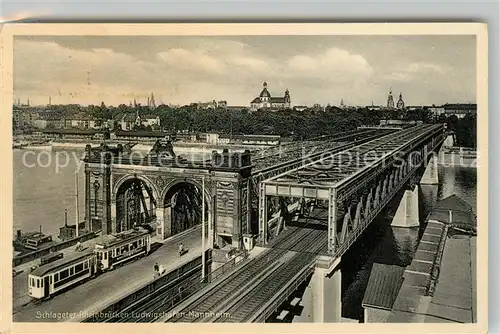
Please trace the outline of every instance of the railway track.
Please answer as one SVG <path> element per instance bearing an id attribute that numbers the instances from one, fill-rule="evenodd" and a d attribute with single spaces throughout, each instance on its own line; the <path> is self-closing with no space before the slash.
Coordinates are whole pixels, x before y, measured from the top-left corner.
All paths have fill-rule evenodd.
<path id="1" fill-rule="evenodd" d="M 107 322 L 126 323 L 146 323 L 153 322 L 167 312 L 174 306 L 171 302 L 178 295 L 181 287 L 183 295 L 190 292 L 185 290 L 201 281 L 201 270 L 181 283 L 155 296 L 146 302 L 138 305 L 133 309 L 122 312 L 121 316 L 115 317 L 114 321 L 109 321 Z"/>
<path id="2" fill-rule="evenodd" d="M 340 152 L 383 136 L 387 136 L 387 134 L 396 130 L 384 131 L 371 130 L 365 133 L 358 129 L 359 132 L 350 134 L 336 138 L 336 141 L 332 141 L 322 142 L 321 145 L 315 144 L 316 145 L 309 144 L 308 146 L 301 149 L 296 148 L 292 150 L 288 148 L 287 152 L 277 152 L 265 158 L 259 157 L 252 158 L 255 165 L 255 167 L 252 173 L 257 182 L 264 180 L 275 175 L 276 171 L 279 173 L 290 167 L 294 168 L 303 164 L 304 162 L 317 160 L 326 154 L 333 154 Z M 305 148 L 311 151 L 304 155 Z M 362 135 L 366 135 L 360 139 L 355 137 Z M 319 151 L 314 151 L 315 148 L 319 148 Z M 354 136 L 355 140 L 351 141 Z"/>
<path id="3" fill-rule="evenodd" d="M 257 150 L 252 152 L 256 156 L 252 159 L 255 161 L 267 159 L 272 157 L 278 155 L 286 154 L 294 151 L 301 150 L 325 144 L 329 144 L 333 142 L 337 142 L 340 140 L 345 140 L 357 135 L 366 134 L 366 135 L 371 134 L 376 132 L 378 130 L 370 129 L 357 129 L 355 130 L 347 131 L 339 133 L 332 135 L 325 135 L 316 137 L 303 141 L 298 141 L 290 142 L 268 148 L 261 150 Z"/>
<path id="4" fill-rule="evenodd" d="M 210 290 L 198 299 L 185 307 L 174 317 L 167 320 L 169 322 L 198 322 L 204 320 L 197 315 L 211 312 L 225 302 L 231 295 L 243 293 L 246 289 L 278 268 L 285 264 L 280 262 L 285 256 L 289 252 L 288 249 L 303 242 L 308 238 L 312 231 L 296 228 L 298 229 L 291 229 L 286 238 L 281 239 L 276 245 L 276 247 L 257 257 L 235 272 L 219 284 Z"/>
<path id="5" fill-rule="evenodd" d="M 145 301 L 140 300 L 118 312 L 106 312 L 102 314 L 102 316 L 88 318 L 81 322 L 102 323 L 116 323 L 139 322 L 151 322 L 158 318 L 155 314 L 168 311 L 173 306 L 169 303 L 165 303 L 166 300 L 169 300 L 179 294 L 179 289 L 184 288 L 182 289 L 188 288 L 201 280 L 201 264 L 193 269 L 179 280 L 178 280 L 172 284 L 167 284 L 168 288 L 159 288 L 149 295 L 149 299 Z"/>
<path id="6" fill-rule="evenodd" d="M 322 248 L 322 244 L 318 243 L 318 239 L 323 235 L 325 231 L 315 230 L 302 232 L 307 236 L 299 243 L 293 247 L 297 253 L 292 259 L 276 270 L 267 278 L 258 284 L 242 298 L 237 301 L 233 305 L 223 312 L 220 312 L 209 320 L 216 322 L 243 323 L 247 321 L 258 312 L 267 301 L 271 300 L 274 295 L 285 285 L 291 281 L 299 272 L 312 263 L 316 257 L 315 253 Z"/>
<path id="7" fill-rule="evenodd" d="M 237 290 L 250 284 L 255 280 L 261 278 L 265 273 L 264 269 L 273 265 L 288 251 L 277 249 L 267 253 L 249 262 L 242 270 L 238 270 L 226 279 L 223 283 L 216 286 L 198 299 L 183 309 L 175 316 L 169 319 L 168 322 L 193 322 L 200 321 L 196 314 L 203 314 L 209 312 L 226 299 L 229 295 Z"/>
<path id="8" fill-rule="evenodd" d="M 300 228 L 296 228 L 290 231 L 286 238 L 263 256 L 255 259 L 252 267 L 246 268 L 236 273 L 235 277 L 218 286 L 179 312 L 177 317 L 169 319 L 170 322 L 205 322 L 216 319 L 217 314 L 227 313 L 224 309 L 229 307 L 231 313 L 235 307 L 240 308 L 235 318 L 237 323 L 241 317 L 240 314 L 247 313 L 256 307 L 260 307 L 266 299 L 272 297 L 272 293 L 278 289 L 284 284 L 292 279 L 295 274 L 313 261 L 316 256 L 315 252 L 322 246 L 316 241 L 325 235 L 325 231 Z M 245 301 L 239 302 L 237 306 L 231 306 L 232 300 L 239 300 L 240 295 L 245 295 L 263 289 L 255 301 L 252 296 L 244 297 Z M 301 253 L 297 254 L 288 252 L 292 248 Z"/>

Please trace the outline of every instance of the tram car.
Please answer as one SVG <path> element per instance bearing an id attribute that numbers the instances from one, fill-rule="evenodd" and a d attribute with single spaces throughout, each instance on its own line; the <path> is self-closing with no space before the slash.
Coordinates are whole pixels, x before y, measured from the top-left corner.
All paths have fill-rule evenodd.
<path id="1" fill-rule="evenodd" d="M 96 257 L 92 249 L 87 251 L 75 253 L 40 266 L 32 271 L 28 276 L 28 292 L 31 297 L 35 299 L 44 299 L 50 297 L 60 291 L 71 287 L 81 282 L 94 276 L 98 270 L 97 265 Z"/>
<path id="2" fill-rule="evenodd" d="M 151 249 L 151 239 L 150 232 L 142 228 L 134 228 L 136 229 L 126 231 L 116 234 L 104 236 L 100 242 L 96 243 L 94 251 L 96 254 L 97 261 L 102 271 L 112 270 L 113 268 L 133 259 L 148 255 Z"/>

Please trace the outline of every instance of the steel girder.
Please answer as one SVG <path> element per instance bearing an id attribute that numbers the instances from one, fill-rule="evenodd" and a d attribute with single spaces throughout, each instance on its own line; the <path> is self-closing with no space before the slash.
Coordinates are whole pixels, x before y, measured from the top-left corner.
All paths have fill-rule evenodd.
<path id="1" fill-rule="evenodd" d="M 298 181 L 307 181 L 312 184 L 319 185 L 333 186 L 338 182 L 345 180 L 365 170 L 376 162 L 380 162 L 385 156 L 395 152 L 399 152 L 403 146 L 413 139 L 413 135 L 425 133 L 430 129 L 428 125 L 420 127 L 416 127 L 401 131 L 370 141 L 366 143 L 343 151 L 339 153 L 334 153 L 318 160 L 283 173 L 270 179 L 271 182 L 276 180 L 281 184 L 287 183 L 288 179 L 292 184 Z"/>
<path id="2" fill-rule="evenodd" d="M 281 163 L 295 160 L 295 159 L 310 155 L 314 153 L 318 150 L 322 152 L 338 146 L 342 143 L 347 141 L 351 141 L 362 136 L 367 137 L 373 135 L 381 130 L 367 129 L 363 129 L 361 130 L 356 130 L 339 133 L 332 135 L 317 137 L 305 142 L 294 142 L 272 147 L 258 152 L 254 152 L 252 161 L 255 165 L 254 170 L 254 174 L 259 172 L 267 168 L 272 167 Z"/>
<path id="3" fill-rule="evenodd" d="M 365 159 L 353 166 L 343 166 L 346 154 L 341 153 L 318 161 L 310 164 L 282 174 L 260 184 L 259 203 L 260 213 L 264 213 L 261 209 L 266 206 L 262 196 L 281 196 L 324 200 L 328 202 L 328 252 L 335 257 L 341 256 L 358 237 L 393 196 L 408 180 L 427 156 L 445 139 L 442 125 L 423 125 L 400 131 L 357 147 L 350 152 L 366 152 L 377 150 L 381 155 L 377 160 L 370 160 L 368 165 Z M 259 216 L 259 226 L 261 241 L 265 243 L 267 239 L 267 215 Z M 326 162 L 333 164 L 332 169 L 325 168 Z"/>
<path id="4" fill-rule="evenodd" d="M 325 136 L 319 137 L 322 139 L 330 137 L 329 141 L 315 142 L 314 146 L 314 150 L 307 155 L 303 155 L 303 150 L 296 150 L 295 153 L 299 153 L 298 158 L 291 160 L 281 157 L 280 161 L 285 162 L 275 164 L 269 167 L 259 170 L 255 170 L 250 178 L 251 205 L 253 209 L 257 210 L 259 206 L 258 200 L 260 191 L 259 184 L 263 181 L 285 172 L 302 166 L 312 161 L 320 160 L 324 154 L 331 154 L 342 151 L 360 144 L 396 131 L 395 129 L 374 129 L 364 130 L 359 130 L 338 134 L 331 136 Z M 352 140 L 354 141 L 342 144 L 334 140 Z M 251 222 L 251 216 L 246 221 Z"/>

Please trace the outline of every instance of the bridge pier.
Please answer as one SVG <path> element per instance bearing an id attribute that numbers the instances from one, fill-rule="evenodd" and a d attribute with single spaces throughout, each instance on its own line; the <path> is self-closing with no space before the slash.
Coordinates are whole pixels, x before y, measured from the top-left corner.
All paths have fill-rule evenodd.
<path id="1" fill-rule="evenodd" d="M 111 203 L 111 233 L 116 233 L 116 229 L 117 220 L 116 222 L 117 215 L 116 210 L 117 212 L 116 204 L 116 200 L 112 200 Z"/>
<path id="2" fill-rule="evenodd" d="M 438 167 L 437 158 L 433 153 L 432 155 L 427 166 L 420 182 L 420 184 L 439 184 L 438 171 Z"/>
<path id="3" fill-rule="evenodd" d="M 328 323 L 340 323 L 342 310 L 341 297 L 342 290 L 341 277 L 341 271 L 338 265 L 334 269 L 316 268 L 309 283 L 304 294 L 302 303 L 304 308 L 298 321 L 299 322 Z M 335 263 L 340 264 L 340 258 Z"/>
<path id="4" fill-rule="evenodd" d="M 420 225 L 419 218 L 419 198 L 418 193 L 419 189 L 417 184 L 413 190 L 405 190 L 403 197 L 394 216 L 392 221 L 391 226 L 398 227 L 416 227 Z"/>
<path id="5" fill-rule="evenodd" d="M 163 240 L 171 236 L 171 227 L 172 223 L 171 214 L 171 206 L 167 206 L 165 207 L 157 207 L 155 210 L 157 225 L 157 233 L 158 233 L 161 240 Z"/>

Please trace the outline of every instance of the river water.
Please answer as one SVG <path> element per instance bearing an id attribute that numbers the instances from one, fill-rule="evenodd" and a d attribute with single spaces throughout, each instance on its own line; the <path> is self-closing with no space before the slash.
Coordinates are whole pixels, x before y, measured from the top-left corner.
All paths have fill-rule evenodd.
<path id="1" fill-rule="evenodd" d="M 79 186 L 79 207 L 80 219 L 84 219 L 84 169 L 78 160 L 84 151 L 69 152 L 67 157 L 58 152 L 37 152 L 36 155 L 23 150 L 15 150 L 13 154 L 14 162 L 14 211 L 13 228 L 25 231 L 38 230 L 41 224 L 44 233 L 58 235 L 59 229 L 64 223 L 64 210 L 68 209 L 68 223 L 74 224 L 76 216 L 75 172 L 78 176 Z M 409 265 L 417 246 L 421 229 L 394 228 L 390 226 L 392 217 L 399 203 L 402 193 L 394 199 L 365 232 L 362 237 L 343 258 L 342 267 L 343 301 L 343 317 L 361 319 L 362 313 L 361 304 L 372 266 L 374 262 L 404 266 Z M 445 167 L 439 166 L 440 185 L 436 186 L 422 186 L 420 193 L 420 219 L 422 223 L 436 201 L 456 193 L 476 209 L 476 200 L 477 180 L 476 169 L 460 167 Z"/>
<path id="2" fill-rule="evenodd" d="M 368 281 L 373 263 L 379 263 L 393 265 L 406 266 L 410 264 L 418 245 L 420 237 L 423 232 L 425 219 L 435 203 L 439 200 L 455 194 L 469 203 L 476 213 L 477 172 L 476 168 L 460 167 L 445 167 L 438 167 L 439 185 L 421 185 L 419 193 L 419 217 L 421 224 L 420 228 L 405 228 L 391 227 L 392 218 L 398 206 L 403 193 L 402 191 L 394 197 L 387 207 L 372 223 L 365 231 L 363 235 L 343 257 L 341 265 L 342 281 L 342 317 L 361 320 L 363 316 L 363 310 L 361 305 Z"/>

